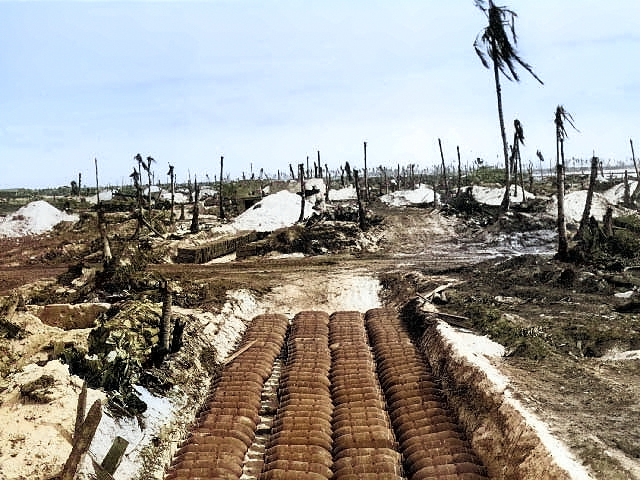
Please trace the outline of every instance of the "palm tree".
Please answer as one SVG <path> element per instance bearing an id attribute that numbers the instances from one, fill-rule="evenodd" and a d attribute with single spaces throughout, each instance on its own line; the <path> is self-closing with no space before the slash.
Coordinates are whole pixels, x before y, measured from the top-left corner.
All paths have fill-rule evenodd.
<path id="1" fill-rule="evenodd" d="M 541 182 L 544 178 L 543 169 L 544 162 L 544 158 L 542 153 L 539 149 L 538 151 L 537 149 L 536 154 L 540 161 L 540 170 Z"/>
<path id="2" fill-rule="evenodd" d="M 556 110 L 554 123 L 556 127 L 557 181 L 558 213 L 557 219 L 558 235 L 558 259 L 565 260 L 568 256 L 568 243 L 566 229 L 564 207 L 564 171 L 565 167 L 564 152 L 564 140 L 568 137 L 564 123 L 565 121 L 577 130 L 573 122 L 573 118 L 570 113 L 566 111 L 562 105 L 558 105 Z"/>
<path id="3" fill-rule="evenodd" d="M 532 69 L 518 54 L 516 49 L 517 41 L 515 30 L 515 19 L 518 15 L 513 11 L 504 7 L 496 6 L 491 0 L 487 3 L 483 0 L 475 0 L 476 6 L 483 11 L 488 20 L 488 25 L 476 38 L 474 45 L 475 50 L 485 68 L 490 68 L 488 59 L 492 61 L 496 90 L 499 118 L 505 164 L 505 194 L 502 201 L 501 208 L 505 212 L 509 207 L 510 184 L 509 157 L 504 122 L 500 81 L 499 75 L 500 71 L 508 80 L 520 81 L 516 69 L 516 64 L 520 64 L 526 70 L 539 82 L 544 84 L 535 74 Z"/>

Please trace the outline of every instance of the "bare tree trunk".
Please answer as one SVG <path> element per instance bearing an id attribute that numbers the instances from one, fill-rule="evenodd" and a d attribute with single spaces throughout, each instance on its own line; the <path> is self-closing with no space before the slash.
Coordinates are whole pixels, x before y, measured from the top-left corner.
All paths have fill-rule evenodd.
<path id="1" fill-rule="evenodd" d="M 329 170 L 327 165 L 325 164 L 326 183 L 325 192 L 325 201 L 329 203 L 329 193 L 331 182 L 331 178 Z M 319 151 L 318 154 L 319 156 Z"/>
<path id="2" fill-rule="evenodd" d="M 81 186 L 82 176 L 81 171 L 78 175 L 78 199 L 80 198 L 81 194 Z"/>
<path id="3" fill-rule="evenodd" d="M 520 181 L 522 193 L 522 201 L 524 204 L 525 200 L 524 175 L 523 174 L 521 155 L 520 148 L 518 145 L 517 150 L 517 157 L 520 175 Z"/>
<path id="4" fill-rule="evenodd" d="M 174 167 L 170 164 L 169 173 L 170 177 L 171 199 L 171 204 L 170 221 L 171 225 L 175 225 L 175 211 L 174 213 L 175 205 L 175 180 Z"/>
<path id="5" fill-rule="evenodd" d="M 640 171 L 636 162 L 633 143 L 632 139 L 630 139 L 630 144 L 633 162 L 636 173 L 637 184 L 631 197 L 631 201 L 636 205 L 640 196 Z"/>
<path id="6" fill-rule="evenodd" d="M 558 239 L 558 258 L 561 260 L 566 260 L 568 256 L 568 244 L 565 220 L 564 199 L 564 165 L 558 162 L 557 169 L 557 189 L 558 213 L 557 217 Z"/>
<path id="7" fill-rule="evenodd" d="M 446 174 L 446 169 L 445 162 L 443 154 L 442 146 L 440 137 L 439 139 L 438 137 L 438 141 L 441 158 L 442 167 L 443 175 L 443 179 L 446 197 L 450 196 L 449 195 L 449 191 L 447 179 Z"/>
<path id="8" fill-rule="evenodd" d="M 365 197 L 365 201 L 368 202 L 369 200 L 369 189 L 368 182 L 367 161 L 367 143 L 365 140 L 364 145 L 364 179 Z"/>
<path id="9" fill-rule="evenodd" d="M 299 175 L 300 179 L 301 197 L 301 209 L 299 217 L 298 222 L 303 222 L 304 218 L 306 198 L 305 193 L 305 177 L 304 164 L 299 164 Z M 307 159 L 308 162 L 308 156 Z"/>
<path id="10" fill-rule="evenodd" d="M 624 191 L 623 202 L 626 207 L 630 207 L 631 205 L 630 185 L 629 184 L 628 173 L 626 169 L 625 168 L 624 177 Z"/>
<path id="11" fill-rule="evenodd" d="M 611 206 L 608 206 L 603 219 L 603 222 L 604 232 L 608 239 L 609 238 L 613 236 L 613 227 L 612 222 L 613 210 Z"/>
<path id="12" fill-rule="evenodd" d="M 223 199 L 224 201 L 223 194 L 223 156 L 221 156 L 220 161 L 220 171 L 219 194 L 219 216 L 220 220 L 224 220 L 225 216 L 223 205 Z"/>
<path id="13" fill-rule="evenodd" d="M 103 264 L 106 268 L 113 260 L 109 240 L 107 235 L 104 214 L 100 200 L 99 193 L 98 164 L 96 158 L 94 158 L 97 196 L 97 217 L 98 227 L 101 237 L 103 245 Z"/>
<path id="14" fill-rule="evenodd" d="M 460 195 L 461 185 L 461 158 L 459 149 L 459 145 L 455 148 L 457 149 L 458 169 L 458 173 L 457 190 L 456 195 Z"/>
<path id="15" fill-rule="evenodd" d="M 200 188 L 197 182 L 197 177 L 195 177 L 194 180 L 195 199 L 193 209 L 192 220 L 190 230 L 194 234 L 199 232 L 199 198 Z"/>
<path id="16" fill-rule="evenodd" d="M 172 307 L 173 293 L 167 280 L 161 280 L 159 287 L 163 302 L 162 309 L 162 313 L 160 325 L 159 345 L 161 354 L 163 355 L 169 352 L 171 336 L 171 323 Z"/>
<path id="17" fill-rule="evenodd" d="M 358 214 L 359 226 L 361 230 L 366 230 L 366 224 L 365 211 L 363 207 L 362 202 L 359 185 L 359 180 L 358 169 L 353 169 L 354 176 L 354 180 L 356 189 L 358 209 Z"/>
<path id="18" fill-rule="evenodd" d="M 507 142 L 503 114 L 501 91 L 501 87 L 499 77 L 499 69 L 497 59 L 493 57 L 494 77 L 496 90 L 499 118 L 505 165 L 505 193 L 501 205 L 501 209 L 503 212 L 509 210 L 510 202 L 510 182 L 509 159 Z M 496 40 L 492 38 L 492 47 L 494 52 L 497 52 Z"/>
<path id="19" fill-rule="evenodd" d="M 589 186 L 587 191 L 587 195 L 583 212 L 576 237 L 576 238 L 581 239 L 584 234 L 584 229 L 586 228 L 589 221 L 593 197 L 598 171 L 598 163 L 599 159 L 594 156 L 591 160 L 591 166 Z"/>

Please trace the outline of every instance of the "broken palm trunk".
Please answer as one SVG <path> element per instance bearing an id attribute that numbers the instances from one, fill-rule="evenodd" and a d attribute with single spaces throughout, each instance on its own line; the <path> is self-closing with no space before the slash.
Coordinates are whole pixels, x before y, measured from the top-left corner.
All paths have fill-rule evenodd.
<path id="1" fill-rule="evenodd" d="M 166 279 L 160 282 L 159 288 L 162 298 L 162 312 L 160 321 L 159 344 L 159 353 L 164 356 L 168 353 L 170 348 L 171 328 L 171 314 L 172 308 L 173 292 L 170 284 Z"/>
<path id="2" fill-rule="evenodd" d="M 360 189 L 359 184 L 358 170 L 354 169 L 353 171 L 356 190 L 358 209 L 358 214 L 359 226 L 361 230 L 366 230 L 366 224 L 365 211 L 362 204 Z"/>
<path id="3" fill-rule="evenodd" d="M 584 230 L 587 226 L 590 216 L 593 197 L 598 171 L 599 159 L 594 156 L 591 160 L 590 180 L 586 198 L 585 205 L 579 226 L 578 231 L 576 235 L 576 239 L 581 239 L 584 233 Z"/>
<path id="4" fill-rule="evenodd" d="M 199 233 L 199 200 L 200 188 L 197 182 L 197 177 L 194 181 L 195 195 L 195 200 L 193 208 L 192 220 L 190 229 L 191 233 Z"/>

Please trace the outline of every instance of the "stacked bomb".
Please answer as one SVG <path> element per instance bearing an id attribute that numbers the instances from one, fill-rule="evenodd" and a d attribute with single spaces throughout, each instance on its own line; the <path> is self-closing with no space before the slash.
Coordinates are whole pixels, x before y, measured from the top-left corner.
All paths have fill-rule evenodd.
<path id="1" fill-rule="evenodd" d="M 178 451 L 165 479 L 170 480 L 192 480 L 197 478 L 216 479 L 240 479 L 244 457 L 255 436 L 255 432 L 259 417 L 261 394 L 264 384 L 270 373 L 273 363 L 281 351 L 288 326 L 288 320 L 286 316 L 270 314 L 257 316 L 248 328 L 238 351 L 249 346 L 229 364 L 225 367 L 207 399 L 195 427 L 183 445 Z"/>
<path id="2" fill-rule="evenodd" d="M 279 391 L 279 405 L 273 424 L 271 436 L 265 456 L 265 462 L 260 480 L 325 480 L 332 477 L 332 456 L 331 419 L 333 408 L 329 386 L 329 371 L 331 364 L 331 357 L 328 345 L 328 315 L 323 312 L 300 312 L 293 320 L 287 344 L 287 360 L 282 373 Z"/>
<path id="3" fill-rule="evenodd" d="M 486 470 L 473 452 L 450 412 L 446 408 L 442 392 L 431 375 L 426 363 L 416 350 L 399 318 L 392 310 L 375 309 L 367 312 L 365 318 L 378 366 L 380 382 L 385 393 L 391 419 L 412 480 L 434 479 L 443 480 L 477 480 L 486 479 Z"/>
<path id="4" fill-rule="evenodd" d="M 396 450 L 396 443 L 386 411 L 384 398 L 377 379 L 374 361 L 367 342 L 367 337 L 362 317 L 359 312 L 338 312 L 331 316 L 329 337 L 333 363 L 331 369 L 332 393 L 334 404 L 333 424 L 334 454 L 334 480 L 366 480 L 370 479 L 401 480 L 402 476 L 400 455 Z"/>

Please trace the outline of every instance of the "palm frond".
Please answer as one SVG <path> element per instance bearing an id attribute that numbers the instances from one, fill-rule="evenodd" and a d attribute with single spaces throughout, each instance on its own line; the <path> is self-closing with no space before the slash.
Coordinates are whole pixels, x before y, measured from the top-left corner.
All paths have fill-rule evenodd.
<path id="1" fill-rule="evenodd" d="M 486 57 L 489 57 L 502 74 L 510 80 L 520 81 L 516 68 L 517 63 L 526 70 L 539 82 L 543 84 L 542 80 L 534 73 L 532 67 L 521 58 L 516 49 L 518 39 L 515 28 L 516 12 L 505 7 L 497 6 L 490 0 L 487 6 L 483 0 L 476 0 L 475 5 L 484 12 L 488 19 L 488 26 L 477 36 L 473 46 L 486 69 L 490 67 Z"/>
<path id="2" fill-rule="evenodd" d="M 556 109 L 555 118 L 554 122 L 557 130 L 557 134 L 560 139 L 564 139 L 568 137 L 564 123 L 566 121 L 574 130 L 579 131 L 575 126 L 573 116 L 565 109 L 563 105 L 558 105 Z"/>
<path id="3" fill-rule="evenodd" d="M 523 128 L 521 123 L 518 119 L 514 119 L 514 127 L 515 131 L 514 138 L 516 142 L 519 142 L 524 145 L 524 133 Z"/>

